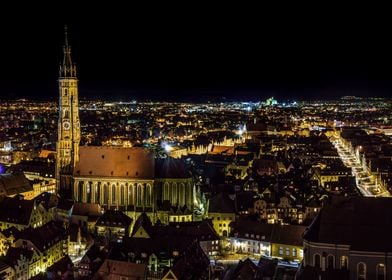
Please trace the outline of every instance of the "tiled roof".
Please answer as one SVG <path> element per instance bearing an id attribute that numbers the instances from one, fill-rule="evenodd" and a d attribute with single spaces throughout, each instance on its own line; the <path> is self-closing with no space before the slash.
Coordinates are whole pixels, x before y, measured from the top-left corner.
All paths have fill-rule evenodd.
<path id="1" fill-rule="evenodd" d="M 12 198 L 6 197 L 0 199 L 0 221 L 4 222 L 24 225 L 28 225 L 30 220 L 31 215 L 34 208 L 35 202 L 34 200 L 24 200 L 17 196 Z"/>
<path id="2" fill-rule="evenodd" d="M 17 239 L 29 240 L 42 252 L 46 250 L 61 240 L 66 240 L 66 232 L 64 228 L 54 222 L 50 222 L 39 228 L 27 228 L 26 230 L 22 231 L 17 235 Z"/>
<path id="3" fill-rule="evenodd" d="M 235 213 L 235 206 L 234 202 L 228 195 L 223 193 L 219 193 L 211 198 L 210 200 L 209 207 L 209 213 Z"/>
<path id="4" fill-rule="evenodd" d="M 90 203 L 86 203 L 76 202 L 73 206 L 72 215 L 83 216 L 97 216 L 101 215 L 101 208 L 99 204 Z"/>
<path id="5" fill-rule="evenodd" d="M 389 239 L 392 234 L 392 200 L 389 198 L 376 198 L 360 197 L 344 198 L 333 200 L 330 204 L 324 206 L 304 236 L 305 240 L 322 243 L 350 245 L 355 250 L 392 252 L 392 244 Z"/>
<path id="6" fill-rule="evenodd" d="M 107 210 L 103 215 L 99 217 L 96 223 L 97 226 L 121 227 L 125 228 L 129 228 L 129 227 L 132 223 L 132 219 L 121 211 Z"/>
<path id="7" fill-rule="evenodd" d="M 305 226 L 295 225 L 287 225 L 271 224 L 261 223 L 257 221 L 244 220 L 232 223 L 233 230 L 231 232 L 231 236 L 240 238 L 256 240 L 273 243 L 289 245 L 298 246 L 302 246 L 303 241 L 302 236 L 306 228 Z"/>
<path id="8" fill-rule="evenodd" d="M 88 176 L 117 177 L 140 178 L 146 179 L 149 178 L 154 178 L 154 156 L 152 152 L 142 147 L 123 148 L 117 147 L 93 146 L 81 146 L 79 151 L 80 159 L 75 169 L 75 176 Z"/>
<path id="9" fill-rule="evenodd" d="M 8 196 L 17 194 L 29 191 L 33 191 L 33 187 L 32 186 L 24 175 L 23 173 L 18 173 L 16 174 L 1 174 L 0 177 L 0 195 L 6 195 Z"/>

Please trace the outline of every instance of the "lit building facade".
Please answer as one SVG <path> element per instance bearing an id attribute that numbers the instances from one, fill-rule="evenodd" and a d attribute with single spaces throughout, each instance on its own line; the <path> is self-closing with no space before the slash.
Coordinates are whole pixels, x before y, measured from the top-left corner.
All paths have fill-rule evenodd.
<path id="1" fill-rule="evenodd" d="M 163 160 L 156 160 L 152 152 L 144 148 L 138 147 L 79 146 L 80 138 L 80 129 L 77 80 L 76 73 L 76 68 L 71 59 L 71 51 L 66 34 L 64 50 L 64 59 L 60 68 L 59 87 L 60 95 L 59 108 L 56 177 L 60 189 L 71 190 L 73 198 L 76 202 L 91 203 L 98 203 L 106 209 L 117 209 L 126 212 L 133 220 L 142 212 L 150 213 L 153 221 L 159 220 L 165 223 L 169 222 L 170 213 L 174 214 L 173 209 L 181 209 L 181 213 L 193 213 L 195 197 L 195 191 L 192 176 L 186 170 L 183 161 L 170 158 Z M 189 215 L 187 215 L 185 220 L 189 221 Z M 180 221 L 184 220 L 180 216 Z"/>
<path id="2" fill-rule="evenodd" d="M 291 261 L 300 262 L 303 258 L 302 235 L 306 227 L 295 225 L 290 225 L 266 224 L 255 221 L 242 221 L 231 224 L 233 226 L 230 237 L 231 248 L 233 252 L 241 254 L 249 254 L 257 256 L 266 256 Z"/>
<path id="3" fill-rule="evenodd" d="M 79 155 L 80 133 L 79 107 L 78 100 L 78 82 L 76 74 L 76 65 L 72 63 L 71 54 L 71 48 L 68 43 L 67 32 L 67 28 L 65 31 L 65 44 L 63 48 L 63 60 L 59 70 L 59 106 L 58 133 L 57 151 L 56 170 L 56 177 L 58 184 L 58 188 L 66 189 L 70 187 L 72 179 L 71 178 L 75 164 L 78 162 Z"/>

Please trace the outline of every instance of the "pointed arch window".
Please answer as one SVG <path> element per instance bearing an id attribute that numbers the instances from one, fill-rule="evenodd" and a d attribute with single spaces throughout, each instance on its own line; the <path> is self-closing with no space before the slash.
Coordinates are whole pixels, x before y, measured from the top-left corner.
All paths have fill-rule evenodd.
<path id="1" fill-rule="evenodd" d="M 116 202 L 116 186 L 113 184 L 111 188 L 111 194 L 112 198 L 111 200 L 112 204 L 116 204 L 117 200 Z"/>
<path id="2" fill-rule="evenodd" d="M 320 254 L 315 254 L 314 257 L 314 267 L 319 268 L 321 267 L 321 258 Z"/>
<path id="3" fill-rule="evenodd" d="M 120 205 L 125 205 L 125 191 L 124 191 L 125 189 L 124 185 L 121 185 L 120 188 Z"/>
<path id="4" fill-rule="evenodd" d="M 342 269 L 348 269 L 348 257 L 346 256 L 341 256 L 340 261 L 341 270 Z"/>
<path id="5" fill-rule="evenodd" d="M 366 278 L 366 264 L 362 262 L 361 262 L 357 264 L 357 279 L 360 280 L 365 280 Z"/>
<path id="6" fill-rule="evenodd" d="M 332 255 L 328 255 L 327 260 L 327 268 L 329 269 L 333 269 L 334 267 L 334 256 Z"/>
<path id="7" fill-rule="evenodd" d="M 137 198 L 136 205 L 138 206 L 142 206 L 143 190 L 142 186 L 143 185 L 139 184 L 137 186 L 137 195 L 136 193 Z"/>
<path id="8" fill-rule="evenodd" d="M 105 184 L 103 185 L 104 193 L 104 198 L 103 200 L 104 204 L 108 205 L 109 203 L 109 188 L 107 184 Z"/>
<path id="9" fill-rule="evenodd" d="M 385 269 L 385 265 L 382 263 L 378 264 L 377 265 L 376 270 L 377 276 L 376 280 L 385 280 L 385 274 L 386 276 Z"/>

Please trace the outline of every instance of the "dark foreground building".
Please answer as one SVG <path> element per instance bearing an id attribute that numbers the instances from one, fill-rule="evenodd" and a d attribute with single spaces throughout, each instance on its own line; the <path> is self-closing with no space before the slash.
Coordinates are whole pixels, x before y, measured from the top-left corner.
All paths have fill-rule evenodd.
<path id="1" fill-rule="evenodd" d="M 299 271 L 298 279 L 392 279 L 392 198 L 373 198 L 357 197 L 355 198 L 337 198 L 323 208 L 304 235 L 304 257 L 302 266 Z"/>

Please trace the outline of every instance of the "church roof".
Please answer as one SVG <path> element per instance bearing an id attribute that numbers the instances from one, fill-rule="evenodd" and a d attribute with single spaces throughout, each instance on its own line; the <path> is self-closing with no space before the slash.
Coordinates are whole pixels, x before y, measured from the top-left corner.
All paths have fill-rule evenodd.
<path id="1" fill-rule="evenodd" d="M 392 234 L 392 204 L 390 198 L 378 198 L 356 197 L 354 198 L 341 198 L 331 202 L 331 204 L 324 206 L 305 234 L 303 239 L 313 242 L 332 244 L 342 244 L 351 246 L 351 249 L 367 251 L 392 252 L 392 244 L 389 239 Z"/>
<path id="2" fill-rule="evenodd" d="M 120 147 L 90 146 L 80 146 L 79 153 L 80 159 L 75 168 L 75 176 L 110 177 L 117 177 L 140 178 L 147 179 L 154 178 L 155 165 L 153 153 L 145 148 L 139 147 L 126 148 Z"/>

